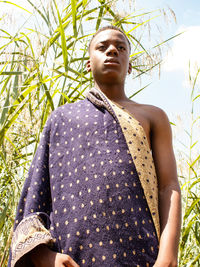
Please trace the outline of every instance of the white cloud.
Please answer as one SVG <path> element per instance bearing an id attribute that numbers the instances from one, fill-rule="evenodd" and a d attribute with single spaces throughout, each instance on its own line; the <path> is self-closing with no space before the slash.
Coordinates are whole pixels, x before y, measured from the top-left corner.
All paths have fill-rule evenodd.
<path id="1" fill-rule="evenodd" d="M 183 32 L 181 35 L 175 38 L 172 47 L 164 60 L 163 69 L 165 71 L 173 71 L 180 70 L 184 71 L 184 72 L 186 76 L 186 80 L 184 82 L 185 87 L 188 84 L 187 79 L 188 81 L 189 65 L 190 62 L 190 70 L 192 75 L 195 75 L 197 68 L 200 68 L 200 26 L 191 26 L 189 27 L 180 27 L 177 32 L 176 34 Z"/>

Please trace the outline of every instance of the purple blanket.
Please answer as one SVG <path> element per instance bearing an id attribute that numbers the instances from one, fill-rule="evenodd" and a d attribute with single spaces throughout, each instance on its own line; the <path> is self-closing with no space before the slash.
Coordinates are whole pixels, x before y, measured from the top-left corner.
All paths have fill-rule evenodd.
<path id="1" fill-rule="evenodd" d="M 138 173 L 120 124 L 116 114 L 104 95 L 93 90 L 85 100 L 72 104 L 67 104 L 55 110 L 51 115 L 45 127 L 40 143 L 29 171 L 29 175 L 25 182 L 18 208 L 15 224 L 9 265 L 13 266 L 25 254 L 39 244 L 45 243 L 56 251 L 68 254 L 81 266 L 137 266 L 144 267 L 153 266 L 158 252 L 158 239 L 154 223 Z M 31 266 L 26 256 L 20 266 Z"/>

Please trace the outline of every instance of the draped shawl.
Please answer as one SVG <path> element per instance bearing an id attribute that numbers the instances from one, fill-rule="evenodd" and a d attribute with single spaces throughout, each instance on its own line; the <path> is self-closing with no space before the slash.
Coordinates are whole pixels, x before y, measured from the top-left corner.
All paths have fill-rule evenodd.
<path id="1" fill-rule="evenodd" d="M 43 132 L 40 142 L 29 171 L 28 177 L 25 182 L 18 207 L 11 248 L 9 266 L 31 266 L 27 253 L 40 244 L 45 244 L 55 251 L 68 254 L 81 266 L 148 266 L 153 266 L 158 252 L 158 242 L 160 233 L 159 226 L 157 180 L 151 151 L 144 130 L 139 122 L 123 109 L 114 104 L 100 91 L 96 89 L 92 89 L 84 100 L 71 104 L 66 104 L 53 111 L 48 120 Z"/>

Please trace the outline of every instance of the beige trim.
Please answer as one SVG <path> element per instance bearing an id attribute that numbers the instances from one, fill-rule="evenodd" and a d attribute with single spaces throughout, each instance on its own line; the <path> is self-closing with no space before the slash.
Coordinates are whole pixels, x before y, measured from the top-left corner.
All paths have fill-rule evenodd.
<path id="1" fill-rule="evenodd" d="M 146 198 L 152 217 L 156 230 L 158 238 L 160 238 L 160 227 L 158 205 L 158 185 L 157 181 L 156 172 L 151 152 L 145 132 L 143 128 L 139 122 L 131 115 L 126 111 L 117 105 L 110 101 L 110 105 L 111 105 L 118 119 L 123 133 L 130 151 L 133 160 Z"/>
<path id="2" fill-rule="evenodd" d="M 12 256 L 11 263 L 11 267 L 14 267 L 18 260 L 19 260 L 26 254 L 30 251 L 37 246 L 41 244 L 46 244 L 51 245 L 53 241 L 53 239 L 50 233 L 45 227 L 43 222 L 39 216 L 38 215 L 34 215 L 25 218 L 20 222 L 13 234 L 13 237 L 11 247 Z"/>

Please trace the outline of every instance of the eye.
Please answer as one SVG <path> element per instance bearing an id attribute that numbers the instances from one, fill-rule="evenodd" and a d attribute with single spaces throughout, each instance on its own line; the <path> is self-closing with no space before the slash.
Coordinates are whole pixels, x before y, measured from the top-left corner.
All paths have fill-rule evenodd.
<path id="1" fill-rule="evenodd" d="M 105 50 L 106 49 L 105 45 L 101 45 L 97 47 L 99 48 L 98 49 L 101 51 Z"/>
<path id="2" fill-rule="evenodd" d="M 121 51 L 125 51 L 127 49 L 123 46 L 118 46 L 118 50 Z"/>

